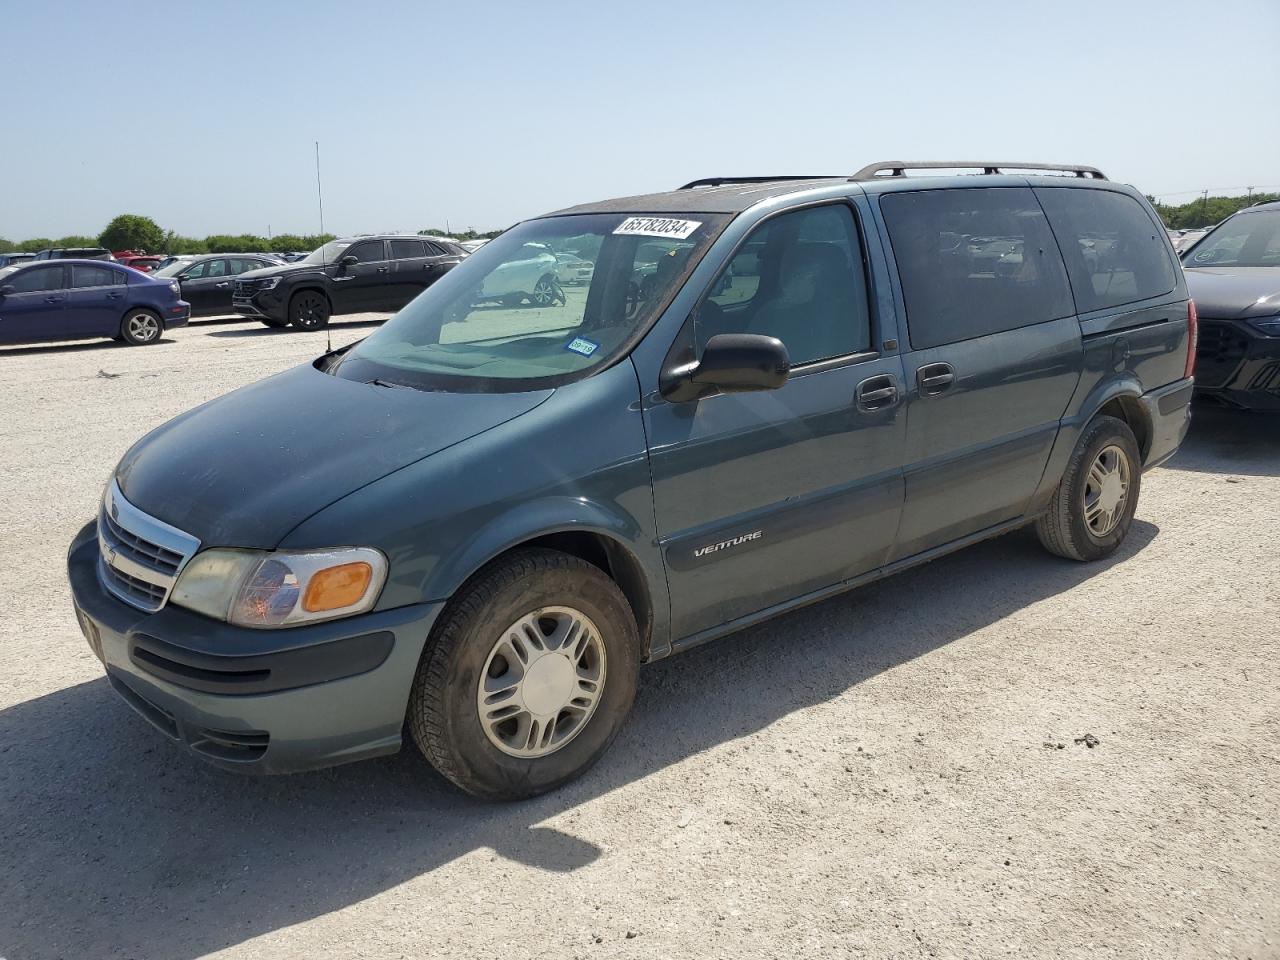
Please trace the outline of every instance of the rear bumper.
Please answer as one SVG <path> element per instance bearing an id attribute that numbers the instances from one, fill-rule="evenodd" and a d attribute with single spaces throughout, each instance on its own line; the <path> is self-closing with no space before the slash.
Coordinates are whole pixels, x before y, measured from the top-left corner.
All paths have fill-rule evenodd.
<path id="1" fill-rule="evenodd" d="M 367 614 L 329 623 L 282 630 L 249 630 L 210 620 L 171 605 L 149 615 L 118 600 L 102 586 L 98 575 L 96 525 L 88 524 L 74 540 L 68 554 L 68 573 L 78 621 L 92 650 L 103 663 L 110 683 L 123 700 L 162 734 L 218 767 L 251 774 L 285 773 L 333 765 L 398 751 L 410 688 L 427 635 L 442 604 L 426 604 Z"/>
<path id="2" fill-rule="evenodd" d="M 179 300 L 165 311 L 163 323 L 166 328 L 172 328 L 186 326 L 191 318 L 191 306 L 188 302 Z"/>
<path id="3" fill-rule="evenodd" d="M 1186 378 L 1142 395 L 1139 399 L 1144 408 L 1150 428 L 1149 442 L 1143 469 L 1149 469 L 1162 463 L 1174 455 L 1188 432 L 1191 415 L 1191 401 L 1194 384 L 1193 378 Z"/>

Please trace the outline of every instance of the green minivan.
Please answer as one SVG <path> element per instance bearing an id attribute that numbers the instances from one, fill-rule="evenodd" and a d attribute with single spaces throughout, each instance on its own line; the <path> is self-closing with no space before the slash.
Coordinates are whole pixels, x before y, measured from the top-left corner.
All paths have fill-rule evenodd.
<path id="1" fill-rule="evenodd" d="M 1078 562 L 1106 557 L 1127 535 L 1138 501 L 1143 471 L 1174 454 L 1189 425 L 1196 319 L 1175 253 L 1146 199 L 1089 167 L 892 161 L 839 177 L 714 178 L 662 193 L 588 204 L 522 222 L 475 252 L 364 340 L 195 408 L 154 430 L 127 451 L 106 486 L 97 514 L 70 545 L 68 570 L 80 625 L 118 695 L 167 737 L 222 768 L 260 774 L 310 769 L 395 752 L 407 735 L 442 774 L 470 793 L 499 800 L 532 796 L 581 775 L 610 745 L 632 704 L 641 664 L 1030 523 L 1051 552 Z M 502 294 L 530 283 L 512 274 L 571 256 L 592 266 L 584 283 L 562 286 L 552 274 L 539 297 Z"/>

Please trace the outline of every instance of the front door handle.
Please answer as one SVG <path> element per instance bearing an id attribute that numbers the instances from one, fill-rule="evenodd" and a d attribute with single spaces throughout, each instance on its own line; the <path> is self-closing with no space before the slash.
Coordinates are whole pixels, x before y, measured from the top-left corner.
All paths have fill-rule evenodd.
<path id="1" fill-rule="evenodd" d="M 377 268 L 377 273 L 386 273 L 389 271 L 389 267 L 384 266 Z"/>
<path id="2" fill-rule="evenodd" d="M 924 397 L 935 396 L 943 393 L 949 389 L 955 381 L 955 369 L 948 363 L 940 362 L 925 365 L 917 369 L 917 383 L 920 395 Z"/>
<path id="3" fill-rule="evenodd" d="M 45 298 L 45 302 L 52 303 L 62 302 L 65 298 L 61 296 L 48 296 Z"/>
<path id="4" fill-rule="evenodd" d="M 893 378 L 888 375 L 882 375 L 869 378 L 859 383 L 856 390 L 856 402 L 860 411 L 869 412 L 893 406 L 898 401 L 898 388 Z"/>
<path id="5" fill-rule="evenodd" d="M 224 281 L 215 284 L 215 288 L 226 288 L 230 286 L 230 281 Z"/>

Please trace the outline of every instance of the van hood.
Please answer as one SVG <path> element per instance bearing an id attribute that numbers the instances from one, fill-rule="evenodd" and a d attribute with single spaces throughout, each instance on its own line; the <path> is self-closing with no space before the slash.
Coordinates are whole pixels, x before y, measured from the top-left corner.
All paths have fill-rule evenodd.
<path id="1" fill-rule="evenodd" d="M 1205 318 L 1230 319 L 1280 314 L 1280 267 L 1186 267 L 1185 273 L 1190 293 L 1196 304 L 1198 315 Z"/>
<path id="2" fill-rule="evenodd" d="M 399 469 L 535 409 L 555 391 L 492 394 L 425 392 L 404 388 L 388 388 L 337 378 L 306 365 L 242 388 L 181 415 L 148 434 L 128 451 L 117 468 L 116 479 L 125 498 L 142 510 L 198 538 L 202 545 L 272 549 L 299 523 L 348 494 Z"/>

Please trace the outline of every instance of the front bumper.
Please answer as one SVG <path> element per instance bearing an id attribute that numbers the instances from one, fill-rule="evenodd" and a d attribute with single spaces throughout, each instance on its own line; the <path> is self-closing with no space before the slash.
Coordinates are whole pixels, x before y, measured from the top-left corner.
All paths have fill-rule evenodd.
<path id="1" fill-rule="evenodd" d="M 151 615 L 127 605 L 106 591 L 99 578 L 96 524 L 90 523 L 76 537 L 68 552 L 68 574 L 78 620 L 90 646 L 103 663 L 111 686 L 132 708 L 166 736 L 212 764 L 239 772 L 264 774 L 292 772 L 344 763 L 398 750 L 410 688 L 426 638 L 443 604 L 419 604 L 330 622 L 280 630 L 252 630 L 217 622 L 171 605 Z"/>
<path id="2" fill-rule="evenodd" d="M 1196 391 L 1198 395 L 1212 397 L 1233 406 L 1249 409 L 1280 411 L 1280 337 L 1266 337 L 1244 321 L 1201 318 L 1196 368 Z"/>
<path id="3" fill-rule="evenodd" d="M 287 321 L 287 302 L 276 288 L 268 291 L 258 291 L 247 297 L 233 294 L 232 307 L 234 312 L 243 316 L 259 319 L 265 317 L 280 321 Z"/>

